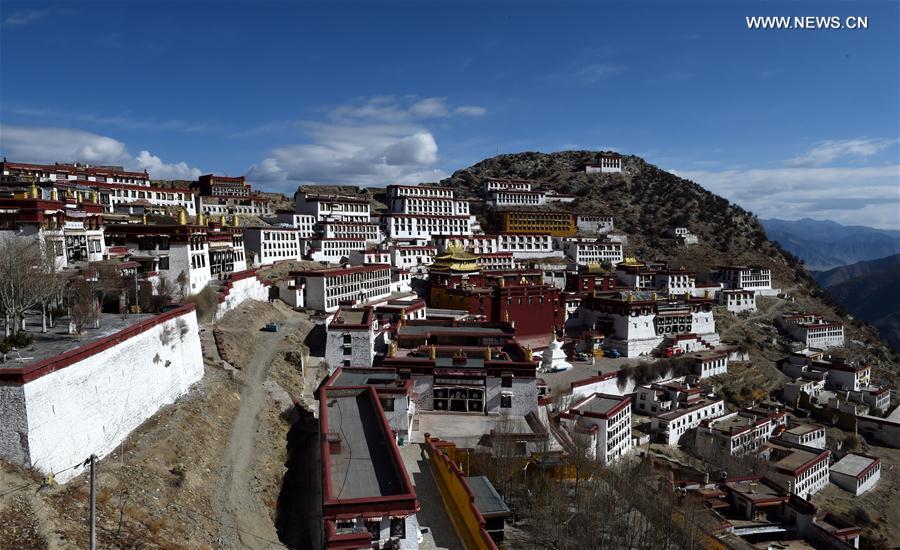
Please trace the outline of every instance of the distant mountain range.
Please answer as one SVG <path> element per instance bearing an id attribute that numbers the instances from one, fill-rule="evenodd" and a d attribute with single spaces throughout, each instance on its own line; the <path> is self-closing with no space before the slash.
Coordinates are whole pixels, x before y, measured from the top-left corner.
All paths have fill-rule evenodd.
<path id="1" fill-rule="evenodd" d="M 812 272 L 814 277 L 836 301 L 840 303 L 854 316 L 868 322 L 877 328 L 884 341 L 900 353 L 900 292 L 897 287 L 900 282 L 900 253 L 885 258 L 857 263 L 822 272 Z"/>
<path id="2" fill-rule="evenodd" d="M 832 221 L 822 221 L 805 218 L 800 220 L 790 221 L 776 219 L 760 220 L 770 240 L 776 241 L 786 250 L 803 260 L 808 270 L 822 271 L 849 264 L 881 258 L 900 253 L 900 231 L 884 230 L 861 226 L 845 226 Z"/>

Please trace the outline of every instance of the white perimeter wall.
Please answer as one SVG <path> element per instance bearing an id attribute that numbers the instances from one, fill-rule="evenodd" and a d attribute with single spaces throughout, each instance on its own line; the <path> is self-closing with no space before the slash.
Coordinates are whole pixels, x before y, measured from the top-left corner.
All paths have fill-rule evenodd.
<path id="1" fill-rule="evenodd" d="M 24 400 L 7 403 L 7 397 L 16 393 L 16 386 L 0 386 L 2 394 L 3 429 L 0 433 L 0 452 L 4 458 L 28 465 L 44 473 L 57 473 L 57 481 L 64 482 L 81 473 L 82 468 L 68 468 L 87 459 L 92 453 L 102 457 L 109 453 L 143 422 L 165 405 L 170 404 L 203 376 L 203 363 L 196 314 L 191 310 L 140 333 L 116 345 L 68 366 L 18 386 Z M 17 435 L 18 442 L 9 440 L 9 428 L 22 428 L 21 418 L 27 416 L 27 433 Z M 14 426 L 7 426 L 9 419 L 14 421 Z"/>
<path id="2" fill-rule="evenodd" d="M 225 294 L 224 300 L 220 302 L 215 315 L 215 321 L 220 320 L 226 313 L 239 305 L 244 301 L 250 299 L 264 302 L 268 301 L 269 295 L 269 286 L 264 284 L 254 275 L 229 281 L 226 287 L 228 290 L 227 294 L 220 291 L 220 295 Z"/>

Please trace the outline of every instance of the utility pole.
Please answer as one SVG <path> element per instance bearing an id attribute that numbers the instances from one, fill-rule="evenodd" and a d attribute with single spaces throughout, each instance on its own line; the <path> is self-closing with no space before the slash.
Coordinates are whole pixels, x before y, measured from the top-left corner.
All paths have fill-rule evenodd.
<path id="1" fill-rule="evenodd" d="M 96 470 L 97 456 L 92 453 L 87 462 L 90 463 L 90 544 L 90 550 L 96 550 Z"/>

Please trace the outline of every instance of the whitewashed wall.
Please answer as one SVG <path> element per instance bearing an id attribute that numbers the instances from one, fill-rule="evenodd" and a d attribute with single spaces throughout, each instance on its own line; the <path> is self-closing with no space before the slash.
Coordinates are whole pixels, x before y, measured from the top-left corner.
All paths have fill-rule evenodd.
<path id="1" fill-rule="evenodd" d="M 269 285 L 263 282 L 257 278 L 255 270 L 251 270 L 233 274 L 226 284 L 223 290 L 219 292 L 220 302 L 215 315 L 215 320 L 217 321 L 228 312 L 238 306 L 246 300 L 268 301 L 269 295 Z"/>
<path id="2" fill-rule="evenodd" d="M 0 386 L 0 409 L 3 413 L 3 427 L 0 431 L 0 452 L 3 458 L 34 468 L 44 473 L 58 473 L 57 481 L 64 482 L 80 474 L 83 468 L 70 468 L 94 454 L 102 458 L 122 442 L 131 432 L 163 406 L 173 402 L 203 376 L 203 362 L 196 315 L 192 306 L 155 324 L 133 335 L 131 327 L 111 337 L 122 341 L 106 340 L 85 345 L 84 356 L 71 363 L 61 361 L 57 369 L 24 383 Z M 20 422 L 25 416 L 26 426 Z"/>

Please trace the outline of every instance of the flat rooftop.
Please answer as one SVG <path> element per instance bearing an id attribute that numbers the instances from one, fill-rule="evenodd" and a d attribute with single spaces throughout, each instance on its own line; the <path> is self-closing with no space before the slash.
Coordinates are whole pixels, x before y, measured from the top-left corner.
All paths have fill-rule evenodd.
<path id="1" fill-rule="evenodd" d="M 731 417 L 716 419 L 710 422 L 710 426 L 715 429 L 730 433 L 752 426 L 756 424 L 756 419 L 749 417 L 740 415 L 736 415 Z"/>
<path id="2" fill-rule="evenodd" d="M 353 392 L 330 390 L 326 397 L 325 409 L 327 413 L 328 431 L 325 437 L 339 439 L 340 451 L 330 450 L 328 460 L 328 471 L 330 475 L 330 491 L 333 498 L 340 500 L 406 494 L 403 465 L 395 464 L 391 450 L 392 440 L 385 432 L 382 417 L 372 396 L 368 390 Z"/>
<path id="3" fill-rule="evenodd" d="M 847 455 L 839 461 L 832 465 L 830 471 L 839 473 L 854 477 L 859 476 L 863 471 L 874 463 L 878 459 L 857 454 L 852 453 Z"/>
<path id="4" fill-rule="evenodd" d="M 486 518 L 511 515 L 511 511 L 502 498 L 490 482 L 486 476 L 473 476 L 465 478 L 475 498 L 474 503 L 477 510 Z"/>
<path id="5" fill-rule="evenodd" d="M 626 400 L 630 401 L 629 397 L 616 398 L 612 396 L 608 396 L 599 394 L 595 394 L 571 408 L 590 413 L 595 413 L 605 415 L 620 405 Z"/>
<path id="6" fill-rule="evenodd" d="M 820 426 L 809 424 L 798 424 L 784 431 L 787 433 L 794 435 L 800 436 L 808 434 L 815 431 L 824 429 Z"/>
<path id="7" fill-rule="evenodd" d="M 398 377 L 395 370 L 378 370 L 370 368 L 362 368 L 354 370 L 345 369 L 342 368 L 330 386 L 334 387 L 348 387 L 372 385 L 373 386 L 393 386 Z"/>
<path id="8" fill-rule="evenodd" d="M 401 336 L 412 336 L 430 334 L 468 334 L 491 335 L 513 337 L 514 334 L 497 327 L 463 326 L 420 325 L 411 325 L 403 324 L 397 333 Z"/>
<path id="9" fill-rule="evenodd" d="M 731 489 L 749 499 L 754 501 L 761 500 L 767 500 L 776 497 L 784 496 L 785 492 L 779 488 L 774 487 L 767 483 L 760 481 L 740 481 L 738 482 L 728 482 L 727 486 Z"/>
<path id="10" fill-rule="evenodd" d="M 129 314 L 123 318 L 120 314 L 106 313 L 101 314 L 100 329 L 85 328 L 80 335 L 68 335 L 68 317 L 55 318 L 55 327 L 49 327 L 46 333 L 41 333 L 41 315 L 28 312 L 26 316 L 26 331 L 33 339 L 32 344 L 26 348 L 19 351 L 18 356 L 14 350 L 7 354 L 7 359 L 5 363 L 0 363 L 0 370 L 7 368 L 19 368 L 51 358 L 109 336 L 140 322 L 153 318 L 155 314 Z"/>
<path id="11" fill-rule="evenodd" d="M 791 471 L 795 471 L 818 457 L 820 453 L 815 453 L 801 449 L 790 448 L 790 453 L 774 463 L 779 467 L 787 469 Z M 779 449 L 787 449 L 783 447 L 776 447 Z"/>

